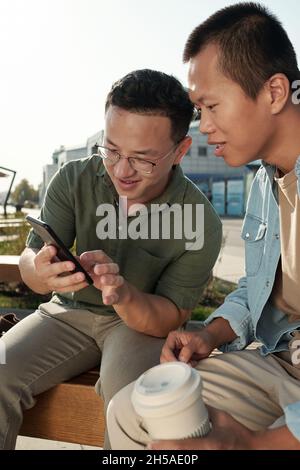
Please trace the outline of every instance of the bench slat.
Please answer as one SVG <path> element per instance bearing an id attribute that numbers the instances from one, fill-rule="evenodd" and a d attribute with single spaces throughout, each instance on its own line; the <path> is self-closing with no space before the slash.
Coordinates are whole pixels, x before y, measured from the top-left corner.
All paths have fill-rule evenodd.
<path id="1" fill-rule="evenodd" d="M 23 424 L 19 434 L 32 437 L 68 442 L 101 447 L 103 447 L 105 423 L 104 418 L 103 403 L 100 397 L 96 393 L 94 389 L 94 385 L 99 376 L 98 370 L 92 370 L 68 382 L 60 384 L 38 396 L 36 405 L 30 410 L 25 411 Z"/>
<path id="2" fill-rule="evenodd" d="M 1 255 L 0 258 L 0 282 L 22 282 L 22 280 L 19 269 L 19 256 L 11 256 Z"/>

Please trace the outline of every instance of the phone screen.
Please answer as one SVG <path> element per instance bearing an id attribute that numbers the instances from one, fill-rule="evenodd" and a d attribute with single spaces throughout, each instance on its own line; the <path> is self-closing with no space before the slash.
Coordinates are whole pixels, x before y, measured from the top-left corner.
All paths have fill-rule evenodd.
<path id="1" fill-rule="evenodd" d="M 30 224 L 33 228 L 36 234 L 48 245 L 54 245 L 57 249 L 57 258 L 61 261 L 70 261 L 74 263 L 75 267 L 74 272 L 83 272 L 89 285 L 93 285 L 93 280 L 86 271 L 68 249 L 55 233 L 53 229 L 49 225 L 42 221 L 34 218 L 30 216 L 26 216 L 26 219 Z"/>

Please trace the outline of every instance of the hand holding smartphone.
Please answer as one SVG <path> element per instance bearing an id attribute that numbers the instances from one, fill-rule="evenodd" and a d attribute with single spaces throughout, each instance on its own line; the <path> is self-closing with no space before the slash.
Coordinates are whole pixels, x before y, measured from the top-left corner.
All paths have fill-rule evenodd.
<path id="1" fill-rule="evenodd" d="M 57 256 L 60 261 L 71 261 L 75 266 L 73 273 L 80 272 L 84 274 L 86 281 L 89 285 L 93 285 L 93 280 L 86 271 L 59 238 L 54 231 L 49 225 L 42 221 L 38 219 L 34 218 L 30 216 L 26 216 L 26 219 L 33 228 L 36 234 L 48 245 L 52 245 L 56 247 L 57 251 Z"/>

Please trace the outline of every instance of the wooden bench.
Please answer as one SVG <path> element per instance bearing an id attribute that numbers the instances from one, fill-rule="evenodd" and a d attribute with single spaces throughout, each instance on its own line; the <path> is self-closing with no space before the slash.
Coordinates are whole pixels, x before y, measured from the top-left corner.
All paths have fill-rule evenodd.
<path id="1" fill-rule="evenodd" d="M 19 263 L 19 256 L 11 256 L 1 255 L 0 258 L 0 282 L 22 282 L 22 281 L 18 265 Z"/>
<path id="2" fill-rule="evenodd" d="M 46 439 L 69 442 L 87 445 L 102 447 L 103 445 L 105 424 L 102 399 L 95 393 L 94 386 L 99 376 L 99 368 L 89 371 L 67 382 L 60 384 L 38 396 L 36 405 L 30 410 L 25 411 L 23 424 L 19 434 L 21 435 Z"/>
<path id="3" fill-rule="evenodd" d="M 20 431 L 20 435 L 53 440 L 62 441 L 94 446 L 102 447 L 104 439 L 105 424 L 102 399 L 95 393 L 94 386 L 99 376 L 99 368 L 88 371 L 71 380 L 58 385 L 36 397 L 37 403 L 32 409 L 25 411 L 23 424 Z M 0 282 L 22 282 L 18 266 L 19 256 L 0 256 Z M 18 317 L 22 318 L 30 313 L 27 311 L 23 314 L 16 312 Z M 7 313 L 7 311 L 16 311 L 16 309 L 2 309 L 2 313 Z"/>

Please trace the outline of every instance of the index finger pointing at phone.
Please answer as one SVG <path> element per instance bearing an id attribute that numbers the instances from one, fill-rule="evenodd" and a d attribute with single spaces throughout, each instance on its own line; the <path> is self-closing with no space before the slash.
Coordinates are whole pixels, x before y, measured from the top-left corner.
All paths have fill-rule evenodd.
<path id="1" fill-rule="evenodd" d="M 110 259 L 103 250 L 94 250 L 92 251 L 85 252 L 80 255 L 80 261 L 83 263 L 93 264 L 100 263 L 112 263 L 111 257 Z"/>

